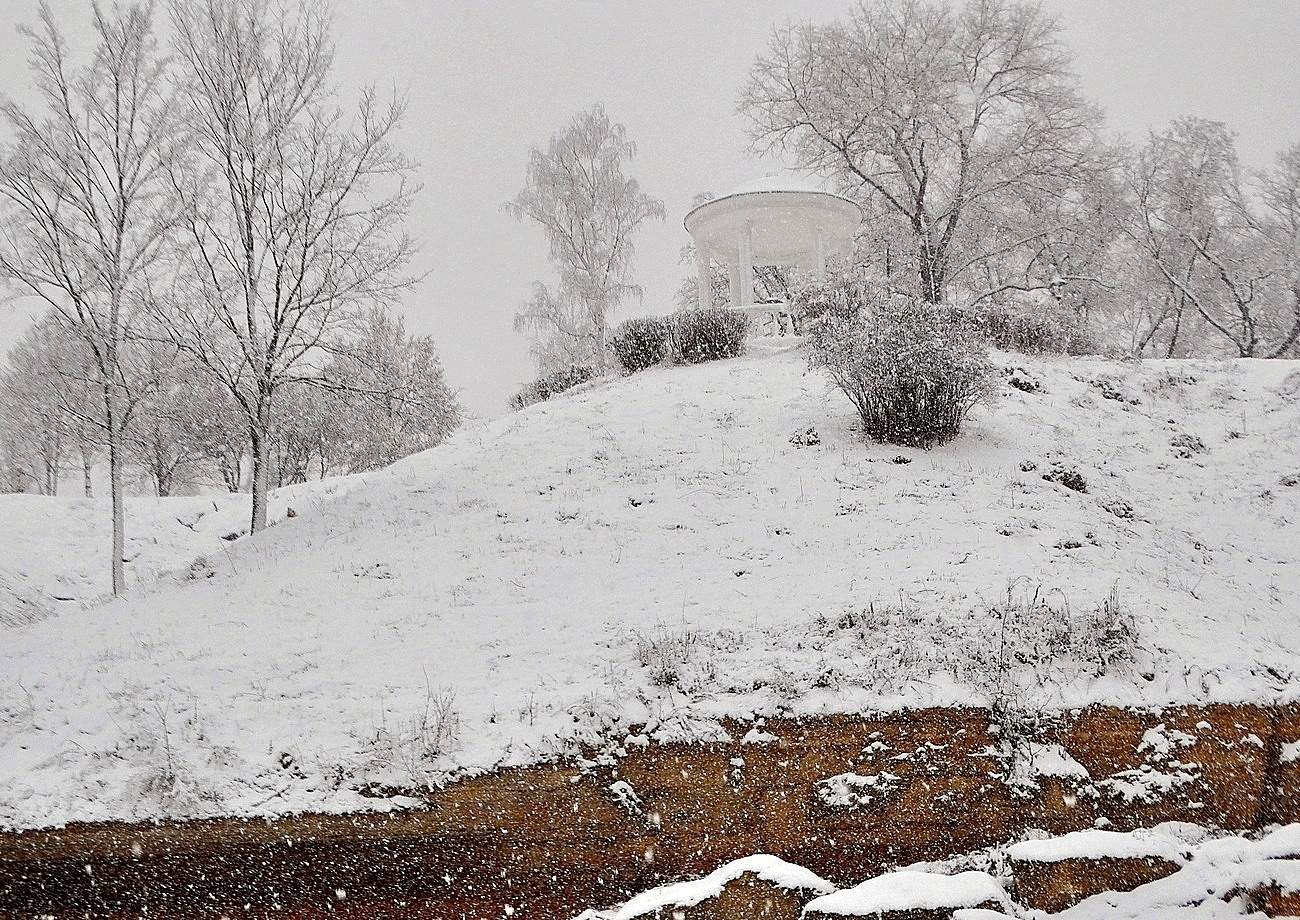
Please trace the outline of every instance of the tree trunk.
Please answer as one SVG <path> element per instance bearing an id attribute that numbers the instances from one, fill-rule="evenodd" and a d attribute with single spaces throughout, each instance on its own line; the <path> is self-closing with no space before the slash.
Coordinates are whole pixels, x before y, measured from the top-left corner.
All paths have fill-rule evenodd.
<path id="1" fill-rule="evenodd" d="M 91 475 L 91 465 L 89 455 L 85 450 L 83 444 L 82 457 L 83 483 L 83 492 L 85 498 L 93 498 L 93 487 Z"/>
<path id="2" fill-rule="evenodd" d="M 124 589 L 124 514 L 120 449 L 121 434 L 119 424 L 116 395 L 111 382 L 105 384 L 104 388 L 109 464 L 109 476 L 112 528 L 112 553 L 111 562 L 113 595 L 120 595 Z"/>
<path id="3" fill-rule="evenodd" d="M 259 409 L 257 422 L 250 426 L 250 432 L 252 459 L 252 512 L 250 532 L 255 533 L 265 528 L 267 519 L 267 505 L 269 453 L 269 440 L 266 423 L 269 413 L 264 409 Z"/>
<path id="4" fill-rule="evenodd" d="M 921 293 L 922 299 L 930 303 L 937 304 L 943 301 L 943 291 L 944 269 L 923 247 L 920 254 L 920 264 L 919 269 Z"/>

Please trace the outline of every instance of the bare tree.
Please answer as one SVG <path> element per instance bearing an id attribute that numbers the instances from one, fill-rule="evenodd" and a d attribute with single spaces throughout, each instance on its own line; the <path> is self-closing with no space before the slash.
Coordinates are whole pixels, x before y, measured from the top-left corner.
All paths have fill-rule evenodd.
<path id="1" fill-rule="evenodd" d="M 122 496 L 123 445 L 136 399 L 122 353 L 140 313 L 140 305 L 170 225 L 171 209 L 163 174 L 172 139 L 172 120 L 164 69 L 152 32 L 152 6 L 134 4 L 107 12 L 92 6 L 97 43 L 91 64 L 73 70 L 50 6 L 41 4 L 39 28 L 22 30 L 31 43 L 30 65 L 42 109 L 34 113 L 8 98 L 0 102 L 0 113 L 12 131 L 13 141 L 0 163 L 0 199 L 5 204 L 0 242 L 0 274 L 48 304 L 59 321 L 83 340 L 91 356 L 91 372 L 103 409 L 90 420 L 99 425 L 108 451 L 113 528 L 111 565 L 113 593 L 123 590 L 124 514 Z"/>
<path id="2" fill-rule="evenodd" d="M 128 457 L 136 468 L 152 485 L 157 496 L 169 496 L 184 477 L 197 474 L 207 456 L 205 437 L 214 408 L 195 384 L 206 371 L 164 345 L 147 342 L 133 343 L 132 350 L 138 353 L 138 363 L 148 370 L 148 379 L 157 382 L 137 410 L 132 430 L 126 441 Z"/>
<path id="3" fill-rule="evenodd" d="M 0 422 L 10 457 L 11 471 L 23 491 L 34 491 L 46 495 L 56 495 L 69 435 L 68 418 L 61 405 L 57 347 L 55 341 L 60 330 L 47 321 L 31 326 L 8 353 L 4 370 L 0 375 Z"/>
<path id="4" fill-rule="evenodd" d="M 414 165 L 390 144 L 404 111 L 400 102 L 380 106 L 371 90 L 363 93 L 354 118 L 347 119 L 335 103 L 329 76 L 333 57 L 328 16 L 322 3 L 303 2 L 290 15 L 266 0 L 172 0 L 173 33 L 182 76 L 183 117 L 189 131 L 189 153 L 171 174 L 182 203 L 185 245 L 177 287 L 158 299 L 160 317 L 173 340 L 196 357 L 229 391 L 246 420 L 252 458 L 252 531 L 265 527 L 269 452 L 277 392 L 286 385 L 317 378 L 325 344 L 355 319 L 362 305 L 391 300 L 416 280 L 407 271 L 415 246 L 402 226 L 417 187 L 412 180 Z"/>
<path id="5" fill-rule="evenodd" d="M 7 369 L 0 377 L 0 415 L 5 421 L 11 451 L 26 458 L 18 469 L 31 471 L 33 459 L 45 472 L 41 476 L 24 478 L 45 480 L 41 491 L 53 495 L 58 485 L 58 474 L 70 449 L 75 447 L 82 471 L 84 496 L 93 497 L 91 469 L 99 453 L 102 426 L 97 416 L 102 407 L 94 386 L 96 377 L 90 352 L 80 337 L 64 328 L 57 316 L 46 315 L 33 324 L 7 354 Z"/>
<path id="6" fill-rule="evenodd" d="M 1134 209 L 1125 231 L 1141 252 L 1164 296 L 1139 344 L 1143 348 L 1159 334 L 1164 335 L 1166 354 L 1174 355 L 1180 339 L 1211 332 L 1221 337 L 1241 357 L 1279 357 L 1294 345 L 1300 332 L 1300 301 L 1294 300 L 1295 247 L 1287 205 L 1288 170 L 1285 154 L 1276 169 L 1260 174 L 1256 190 L 1237 161 L 1234 136 L 1222 123 L 1184 117 L 1173 122 L 1165 132 L 1152 135 L 1130 164 L 1128 179 Z"/>
<path id="7" fill-rule="evenodd" d="M 775 32 L 768 53 L 757 60 L 741 93 L 740 110 L 749 118 L 751 139 L 758 151 L 787 150 L 796 156 L 801 167 L 836 179 L 843 190 L 861 199 L 870 212 L 886 216 L 910 237 L 912 252 L 895 254 L 916 271 L 918 293 L 929 301 L 941 301 L 950 285 L 980 290 L 980 268 L 994 258 L 1021 251 L 1062 228 L 1059 224 L 1024 226 L 997 218 L 1000 212 L 1033 190 L 1089 178 L 1102 168 L 1094 130 L 1100 114 L 1079 96 L 1056 22 L 1035 5 L 975 0 L 958 10 L 943 2 L 893 0 L 858 4 L 846 22 L 792 25 Z"/>
<path id="8" fill-rule="evenodd" d="M 1288 316 L 1289 322 L 1284 322 L 1273 353 L 1278 356 L 1300 357 L 1300 142 L 1279 153 L 1272 167 L 1261 172 L 1257 180 L 1258 201 L 1263 214 L 1259 224 L 1263 227 L 1271 257 L 1277 267 L 1282 296 L 1287 305 L 1278 312 Z"/>
<path id="9" fill-rule="evenodd" d="M 542 149 L 531 149 L 525 187 L 504 207 L 518 219 L 536 222 L 546 234 L 550 259 L 560 271 L 559 286 L 554 290 L 539 283 L 524 309 L 516 316 L 515 329 L 532 334 L 534 358 L 543 372 L 554 368 L 554 350 L 563 351 L 564 363 L 604 363 L 608 315 L 628 296 L 641 292 L 630 280 L 634 232 L 647 220 L 664 218 L 663 202 L 641 191 L 637 181 L 624 175 L 624 166 L 635 157 L 635 147 L 622 124 L 612 122 L 601 104 L 579 114 Z M 562 340 L 582 343 L 589 354 L 583 361 L 573 361 L 573 348 Z"/>

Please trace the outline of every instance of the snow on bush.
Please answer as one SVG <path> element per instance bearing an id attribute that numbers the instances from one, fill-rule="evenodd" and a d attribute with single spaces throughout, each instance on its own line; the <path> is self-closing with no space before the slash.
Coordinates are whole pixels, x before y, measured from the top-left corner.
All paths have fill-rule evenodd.
<path id="1" fill-rule="evenodd" d="M 669 322 L 657 317 L 635 317 L 624 322 L 615 329 L 610 338 L 610 347 L 622 368 L 628 373 L 634 373 L 657 364 L 666 356 L 670 331 Z"/>
<path id="2" fill-rule="evenodd" d="M 673 358 L 676 362 L 693 364 L 741 356 L 744 351 L 745 338 L 748 331 L 748 320 L 745 315 L 729 309 L 716 308 L 705 310 L 687 310 L 674 315 L 671 322 L 671 345 Z"/>
<path id="3" fill-rule="evenodd" d="M 1177 863 L 1185 862 L 1185 844 L 1176 838 L 1152 829 L 1140 828 L 1130 832 L 1119 832 L 1096 829 L 1089 829 L 1068 833 L 1058 837 L 1022 841 L 1007 847 L 1006 854 L 1011 860 L 1019 862 L 1053 863 L 1078 859 L 1138 859 L 1155 858 Z"/>
<path id="4" fill-rule="evenodd" d="M 510 401 L 511 407 L 517 410 L 551 398 L 593 378 L 596 374 L 595 368 L 584 365 L 574 365 L 543 374 L 528 384 L 512 397 Z"/>
<path id="5" fill-rule="evenodd" d="M 1002 350 L 1033 354 L 1058 354 L 1081 355 L 1097 353 L 1098 347 L 1079 319 L 1060 310 L 1030 310 L 999 306 L 993 306 L 964 311 L 985 335 L 993 346 Z"/>
<path id="6" fill-rule="evenodd" d="M 754 854 L 725 864 L 702 878 L 663 885 L 640 893 L 619 907 L 608 911 L 585 911 L 574 920 L 632 920 L 643 917 L 685 917 L 685 910 L 720 896 L 728 884 L 746 875 L 787 890 L 802 890 L 821 895 L 835 891 L 835 886 L 805 868 L 766 854 Z"/>
<path id="7" fill-rule="evenodd" d="M 695 688 L 711 684 L 716 677 L 716 667 L 697 631 L 683 628 L 675 630 L 660 626 L 648 633 L 636 633 L 635 637 L 637 661 L 646 670 L 651 684 L 658 687 L 673 687 L 689 692 Z"/>
<path id="8" fill-rule="evenodd" d="M 827 373 L 858 409 L 866 435 L 880 442 L 927 448 L 947 441 L 956 436 L 971 409 L 994 395 L 996 375 L 976 326 L 959 314 L 904 296 L 868 292 L 860 299 L 839 295 L 813 324 L 811 364 Z"/>

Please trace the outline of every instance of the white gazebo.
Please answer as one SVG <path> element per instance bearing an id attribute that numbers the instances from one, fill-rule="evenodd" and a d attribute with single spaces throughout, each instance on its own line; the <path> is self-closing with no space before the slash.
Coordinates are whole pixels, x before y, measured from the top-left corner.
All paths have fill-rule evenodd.
<path id="1" fill-rule="evenodd" d="M 710 281 L 710 259 L 727 264 L 730 277 L 730 307 L 747 313 L 782 314 L 789 306 L 783 302 L 756 303 L 754 293 L 754 267 L 768 265 L 795 267 L 823 278 L 828 257 L 847 252 L 863 215 L 858 205 L 850 199 L 826 191 L 798 176 L 769 176 L 745 184 L 735 190 L 698 205 L 685 215 L 684 224 L 696 246 L 700 307 L 713 307 L 713 293 Z"/>

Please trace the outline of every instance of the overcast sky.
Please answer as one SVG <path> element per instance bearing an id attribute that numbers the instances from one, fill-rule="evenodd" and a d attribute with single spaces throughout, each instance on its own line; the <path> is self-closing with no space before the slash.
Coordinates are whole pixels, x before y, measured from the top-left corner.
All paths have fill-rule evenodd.
<path id="1" fill-rule="evenodd" d="M 515 223 L 499 207 L 522 183 L 528 148 L 543 143 L 577 111 L 601 100 L 639 145 L 631 171 L 647 191 L 665 200 L 669 217 L 637 238 L 636 280 L 645 287 L 645 303 L 628 305 L 619 316 L 671 310 L 671 295 L 686 271 L 678 255 L 687 238 L 680 221 L 695 193 L 721 191 L 773 168 L 747 154 L 742 120 L 733 111 L 739 85 L 774 24 L 793 18 L 834 19 L 848 10 L 846 0 L 640 0 L 636 2 L 473 2 L 454 0 L 336 0 L 337 72 L 346 90 L 368 83 L 407 91 L 411 104 L 401 143 L 422 165 L 423 191 L 410 225 L 422 239 L 427 282 L 403 303 L 409 329 L 435 336 L 449 377 L 473 415 L 501 413 L 507 396 L 530 374 L 525 342 L 511 330 L 511 317 L 534 279 L 551 280 L 540 230 Z M 1061 19 L 1085 92 L 1105 108 L 1110 128 L 1135 138 L 1183 113 L 1222 120 L 1239 133 L 1240 154 L 1247 163 L 1266 163 L 1279 148 L 1300 139 L 1300 0 L 1047 0 L 1044 5 Z M 38 0 L 0 0 L 0 91 L 22 98 L 28 93 L 24 46 L 14 26 L 34 19 Z M 52 0 L 77 49 L 86 47 L 89 0 Z M 8 346 L 27 322 L 22 304 L 0 304 L 0 349 Z"/>

